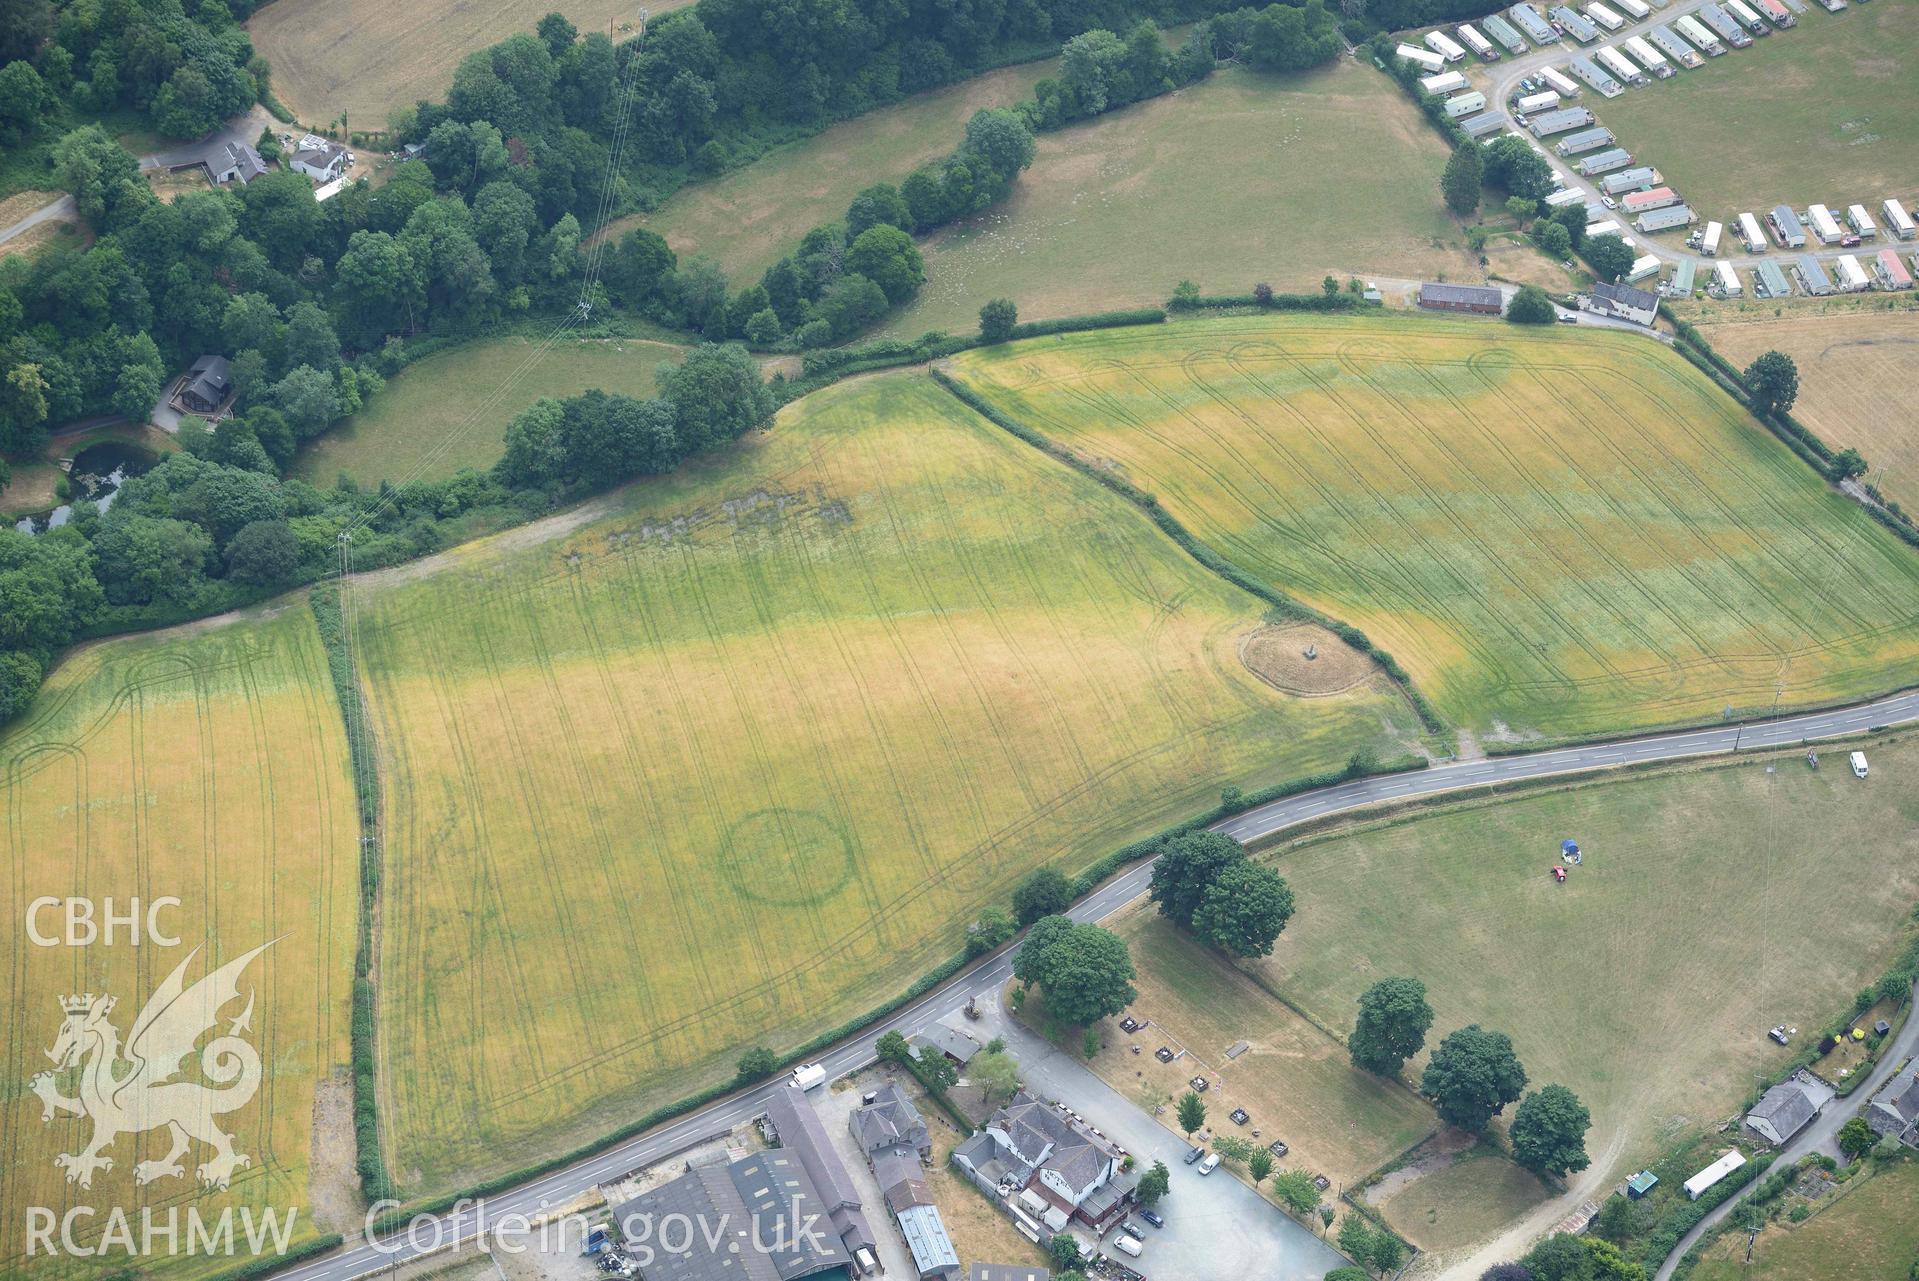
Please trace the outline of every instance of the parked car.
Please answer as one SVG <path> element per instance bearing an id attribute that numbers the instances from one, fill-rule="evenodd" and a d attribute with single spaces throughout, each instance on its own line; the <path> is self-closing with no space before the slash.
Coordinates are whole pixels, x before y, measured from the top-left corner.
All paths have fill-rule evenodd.
<path id="1" fill-rule="evenodd" d="M 1188 1165 L 1192 1165 L 1206 1155 L 1204 1148 L 1199 1146 L 1192 1146 L 1186 1154 L 1184 1158 L 1184 1163 Z"/>
<path id="2" fill-rule="evenodd" d="M 1219 1165 L 1222 1157 L 1216 1152 L 1207 1154 L 1203 1161 L 1201 1161 L 1196 1172 L 1201 1175 L 1210 1175 Z"/>
<path id="3" fill-rule="evenodd" d="M 1164 1227 L 1164 1218 L 1153 1209 L 1142 1209 L 1139 1214 L 1142 1219 L 1156 1229 Z"/>

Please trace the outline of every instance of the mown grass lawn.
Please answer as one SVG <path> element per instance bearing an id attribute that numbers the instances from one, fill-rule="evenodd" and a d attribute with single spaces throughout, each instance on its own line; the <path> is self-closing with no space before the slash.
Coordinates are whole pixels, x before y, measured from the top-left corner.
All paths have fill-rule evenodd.
<path id="1" fill-rule="evenodd" d="M 1225 783 L 1253 786 L 1334 766 L 1363 744 L 1389 755 L 1417 728 L 1400 695 L 1375 680 L 1338 696 L 1283 696 L 1239 665 L 1236 641 L 1261 621 L 1261 603 L 1200 569 L 1128 504 L 978 418 L 921 374 L 896 374 L 842 384 L 786 408 L 769 432 L 677 475 L 626 488 L 590 523 L 563 518 L 362 582 L 360 642 L 377 728 L 390 837 L 379 1016 L 397 1168 L 420 1192 L 556 1151 L 723 1077 L 753 1043 L 786 1049 L 881 1002 L 960 948 L 960 923 L 1042 861 L 1072 868 L 1214 802 Z"/>
<path id="2" fill-rule="evenodd" d="M 1703 217 L 1727 221 L 1743 210 L 1762 215 L 1782 201 L 1800 209 L 1815 201 L 1838 207 L 1863 201 L 1878 221 L 1880 200 L 1892 195 L 1909 202 L 1919 190 L 1919 77 L 1912 72 L 1919 45 L 1910 4 L 1856 4 L 1835 15 L 1811 6 L 1794 27 L 1596 107 L 1604 122 L 1639 159 L 1655 166 Z"/>
<path id="3" fill-rule="evenodd" d="M 1670 349 L 1628 334 L 1549 333 L 1375 312 L 1346 317 L 1284 316 L 1204 320 L 1042 339 L 967 352 L 951 361 L 955 374 L 1017 420 L 1119 470 L 1221 553 L 1264 581 L 1363 630 L 1398 658 L 1444 717 L 1485 736 L 1511 739 L 1613 732 L 1864 697 L 1919 681 L 1919 555 L 1841 496 Z"/>

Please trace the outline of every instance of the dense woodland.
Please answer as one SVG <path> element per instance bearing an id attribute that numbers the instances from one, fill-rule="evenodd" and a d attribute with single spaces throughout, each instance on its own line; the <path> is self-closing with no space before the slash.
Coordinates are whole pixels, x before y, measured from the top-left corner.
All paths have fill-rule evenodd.
<path id="1" fill-rule="evenodd" d="M 243 186 L 158 199 L 130 153 L 99 123 L 73 128 L 47 146 L 52 182 L 69 191 L 98 239 L 89 247 L 0 260 L 0 460 L 36 456 L 55 426 L 98 414 L 143 418 L 173 374 L 204 353 L 230 357 L 236 400 L 216 427 L 186 419 L 181 451 L 126 487 L 104 516 L 84 505 L 69 525 L 38 537 L 0 531 L 0 719 L 22 710 L 60 649 L 77 637 L 210 613 L 328 572 L 347 528 L 362 566 L 425 554 L 470 530 L 527 518 L 589 490 L 672 466 L 761 422 L 774 402 L 740 347 L 704 346 L 662 377 L 660 397 L 644 401 L 595 393 L 539 405 L 510 424 L 501 463 L 442 482 L 322 489 L 284 476 L 300 445 L 356 411 L 417 353 L 465 336 L 586 316 L 634 315 L 714 344 L 743 339 L 762 349 L 813 348 L 849 339 L 912 297 L 925 273 L 914 237 L 1002 200 L 1034 155 L 1034 134 L 1187 85 L 1227 59 L 1281 72 L 1322 63 L 1340 51 L 1334 18 L 1320 3 L 1225 11 L 1197 23 L 1176 52 L 1137 6 L 1023 3 L 949 7 L 706 1 L 656 22 L 644 43 L 581 35 L 559 15 L 463 61 L 447 99 L 401 112 L 396 139 L 422 145 L 377 188 L 361 182 L 319 203 L 307 178 L 278 170 Z M 674 166 L 722 168 L 737 151 L 1060 41 L 1061 71 L 1014 109 L 977 112 L 943 162 L 866 187 L 839 221 L 813 229 L 759 281 L 732 285 L 708 258 L 681 259 L 644 229 L 595 247 L 588 232 L 673 181 Z M 184 10 L 176 0 L 0 0 L 10 55 L 0 86 L 33 76 L 68 108 L 111 101 L 191 134 L 254 99 L 268 77 L 219 0 Z M 1162 20 L 1202 16 L 1202 4 L 1148 6 Z M 210 117 L 188 119 L 179 104 L 209 102 Z M 227 87 L 211 101 L 196 88 L 200 77 Z"/>

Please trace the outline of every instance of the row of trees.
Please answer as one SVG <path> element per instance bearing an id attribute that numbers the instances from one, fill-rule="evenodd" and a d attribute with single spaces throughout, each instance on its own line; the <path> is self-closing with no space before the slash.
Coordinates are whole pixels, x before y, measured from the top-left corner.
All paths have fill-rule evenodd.
<path id="1" fill-rule="evenodd" d="M 1499 1264 L 1482 1273 L 1479 1281 L 1646 1281 L 1647 1273 L 1642 1265 L 1628 1258 L 1616 1244 L 1601 1237 L 1554 1234 L 1535 1245 L 1520 1262 Z"/>
<path id="2" fill-rule="evenodd" d="M 1508 1131 L 1516 1162 L 1537 1173 L 1557 1177 L 1588 1166 L 1583 1138 L 1590 1127 L 1590 1113 L 1571 1090 L 1556 1083 L 1523 1095 L 1528 1077 L 1507 1035 L 1470 1025 L 1450 1033 L 1431 1054 L 1420 1082 L 1420 1091 L 1432 1099 L 1442 1120 L 1478 1134 L 1510 1103 L 1520 1102 Z M 1362 1070 L 1381 1076 L 1394 1076 L 1422 1050 L 1435 1017 L 1422 982 L 1412 977 L 1390 977 L 1373 984 L 1359 999 L 1359 1012 L 1347 1043 L 1352 1062 Z"/>

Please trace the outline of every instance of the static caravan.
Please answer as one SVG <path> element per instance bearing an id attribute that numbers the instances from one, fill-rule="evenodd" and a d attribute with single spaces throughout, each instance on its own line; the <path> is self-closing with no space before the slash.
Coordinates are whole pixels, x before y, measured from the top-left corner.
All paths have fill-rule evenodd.
<path id="1" fill-rule="evenodd" d="M 1606 218 L 1588 223 L 1583 234 L 1587 240 L 1597 236 L 1608 235 L 1618 236 L 1622 234 L 1622 228 L 1616 220 Z"/>
<path id="2" fill-rule="evenodd" d="M 1651 10 L 1645 0 L 1614 0 L 1615 7 L 1625 11 L 1635 21 L 1642 20 L 1650 16 Z"/>
<path id="3" fill-rule="evenodd" d="M 1637 61 L 1646 67 L 1655 76 L 1662 79 L 1674 75 L 1674 69 L 1669 60 L 1643 36 L 1635 35 L 1626 40 L 1623 47 Z"/>
<path id="4" fill-rule="evenodd" d="M 1529 47 L 1516 29 L 1504 18 L 1497 14 L 1490 14 L 1481 19 L 1481 25 L 1488 34 L 1506 48 L 1509 53 L 1517 54 L 1525 52 Z"/>
<path id="5" fill-rule="evenodd" d="M 1657 274 L 1661 262 L 1656 256 L 1646 255 L 1635 259 L 1624 279 L 1626 283 L 1635 283 Z"/>
<path id="6" fill-rule="evenodd" d="M 1847 8 L 1846 0 L 1819 0 L 1823 8 L 1830 12 L 1841 12 Z"/>
<path id="7" fill-rule="evenodd" d="M 1709 57 L 1716 57 L 1725 53 L 1726 49 L 1714 32 L 1692 15 L 1686 15 L 1679 18 L 1672 24 L 1679 34 L 1703 51 Z M 1408 46 L 1400 46 L 1403 51 Z"/>
<path id="8" fill-rule="evenodd" d="M 1754 0 L 1754 7 L 1777 26 L 1783 29 L 1796 26 L 1796 20 L 1791 11 L 1779 0 Z"/>
<path id="9" fill-rule="evenodd" d="M 1685 204 L 1674 204 L 1647 211 L 1637 218 L 1633 224 L 1636 230 L 1648 234 L 1674 230 L 1690 226 L 1696 219 L 1696 214 Z"/>
<path id="10" fill-rule="evenodd" d="M 1877 227 L 1863 204 L 1856 203 L 1849 206 L 1847 213 L 1847 221 L 1855 233 L 1862 239 L 1875 239 L 1877 235 Z"/>
<path id="11" fill-rule="evenodd" d="M 1423 39 L 1428 48 L 1439 54 L 1448 63 L 1458 62 L 1465 58 L 1467 50 L 1442 32 L 1436 30 L 1426 33 Z"/>
<path id="12" fill-rule="evenodd" d="M 1885 290 L 1902 290 L 1913 287 L 1913 277 L 1901 262 L 1898 252 L 1890 247 L 1879 251 L 1874 257 L 1874 276 L 1878 287 Z"/>
<path id="13" fill-rule="evenodd" d="M 1469 84 L 1467 77 L 1456 71 L 1446 71 L 1432 75 L 1421 77 L 1420 84 L 1422 89 L 1426 94 L 1440 95 L 1467 88 Z"/>
<path id="14" fill-rule="evenodd" d="M 1650 166 L 1640 166 L 1607 174 L 1599 183 L 1604 194 L 1616 196 L 1629 191 L 1648 189 L 1659 184 L 1658 170 Z"/>
<path id="15" fill-rule="evenodd" d="M 1716 221 L 1709 221 L 1702 236 L 1700 251 L 1703 256 L 1710 257 L 1717 257 L 1723 232 L 1723 224 Z"/>
<path id="16" fill-rule="evenodd" d="M 1807 214 L 1814 233 L 1823 244 L 1837 243 L 1845 234 L 1834 216 L 1826 206 L 1815 203 L 1808 207 Z"/>
<path id="17" fill-rule="evenodd" d="M 1491 141 L 1490 135 L 1504 131 L 1508 122 L 1504 114 L 1497 111 L 1492 111 L 1479 115 L 1469 117 L 1459 121 L 1459 126 L 1468 137 L 1485 142 Z"/>
<path id="18" fill-rule="evenodd" d="M 1775 298 L 1791 296 L 1793 290 L 1785 274 L 1774 261 L 1766 260 L 1757 264 L 1755 271 L 1754 294 L 1755 298 Z"/>
<path id="19" fill-rule="evenodd" d="M 1581 92 L 1578 84 L 1565 74 L 1552 67 L 1545 67 L 1540 70 L 1539 77 L 1543 82 L 1566 98 L 1577 98 Z"/>
<path id="20" fill-rule="evenodd" d="M 1888 198 L 1882 202 L 1882 211 L 1889 234 L 1901 240 L 1910 240 L 1915 238 L 1915 224 L 1913 219 L 1898 199 Z"/>
<path id="21" fill-rule="evenodd" d="M 1412 62 L 1431 71 L 1440 71 L 1444 65 L 1444 60 L 1441 56 L 1426 49 L 1403 43 L 1396 48 L 1396 56 L 1402 60 Z"/>
<path id="22" fill-rule="evenodd" d="M 1724 6 L 1731 16 L 1755 36 L 1768 36 L 1771 32 L 1771 28 L 1755 9 L 1746 4 L 1743 0 L 1724 0 Z"/>
<path id="23" fill-rule="evenodd" d="M 1708 287 L 1708 292 L 1723 298 L 1738 298 L 1744 293 L 1737 274 L 1731 263 L 1722 260 L 1714 264 L 1712 283 Z"/>
<path id="24" fill-rule="evenodd" d="M 1803 225 L 1791 207 L 1783 204 L 1772 209 L 1767 219 L 1780 245 L 1785 248 L 1798 249 L 1805 247 L 1806 241 Z"/>
<path id="25" fill-rule="evenodd" d="M 1599 223 L 1608 220 L 1610 212 L 1604 204 L 1595 201 L 1584 205 L 1584 213 L 1588 224 Z"/>
<path id="26" fill-rule="evenodd" d="M 1624 92 L 1624 88 L 1614 76 L 1589 57 L 1583 55 L 1572 59 L 1569 65 L 1571 73 L 1607 98 L 1616 97 Z"/>
<path id="27" fill-rule="evenodd" d="M 1668 297 L 1691 299 L 1695 289 L 1696 264 L 1694 260 L 1689 258 L 1681 261 L 1668 285 L 1667 292 Z"/>
<path id="28" fill-rule="evenodd" d="M 1625 21 L 1616 13 L 1598 0 L 1593 0 L 1584 7 L 1585 14 L 1594 22 L 1608 31 L 1618 31 L 1625 25 Z"/>
<path id="29" fill-rule="evenodd" d="M 1537 137 L 1544 137 L 1591 125 L 1594 119 L 1590 110 L 1582 107 L 1571 107 L 1543 113 L 1532 117 L 1528 126 Z"/>
<path id="30" fill-rule="evenodd" d="M 1577 163 L 1577 169 L 1583 176 L 1592 177 L 1608 173 L 1631 164 L 1631 154 L 1620 148 L 1612 148 L 1583 158 Z"/>
<path id="31" fill-rule="evenodd" d="M 1695 15 L 1722 40 L 1735 49 L 1751 46 L 1751 38 L 1732 17 L 1715 3 L 1708 3 L 1701 6 Z"/>
<path id="32" fill-rule="evenodd" d="M 1561 157 L 1571 157 L 1612 145 L 1615 140 L 1612 131 L 1604 127 L 1600 126 L 1569 135 L 1556 145 L 1555 150 Z"/>
<path id="33" fill-rule="evenodd" d="M 1506 16 L 1512 20 L 1525 35 L 1536 43 L 1545 44 L 1559 42 L 1560 35 L 1532 4 L 1516 4 L 1506 11 Z"/>
<path id="34" fill-rule="evenodd" d="M 1540 92 L 1526 95 L 1517 99 L 1513 106 L 1519 113 L 1529 115 L 1536 112 L 1557 109 L 1562 99 L 1556 91 L 1548 89 Z"/>
<path id="35" fill-rule="evenodd" d="M 1545 198 L 1544 202 L 1548 207 L 1556 209 L 1584 201 L 1584 193 L 1577 189 L 1568 187 L 1555 192 Z"/>
<path id="36" fill-rule="evenodd" d="M 1469 23 L 1464 23 L 1454 28 L 1459 40 L 1480 57 L 1489 61 L 1496 61 L 1501 56 L 1488 39 Z"/>
<path id="37" fill-rule="evenodd" d="M 1870 287 L 1870 280 L 1856 256 L 1851 254 L 1842 254 L 1836 259 L 1835 263 L 1838 286 L 1841 292 L 1860 292 Z"/>
<path id="38" fill-rule="evenodd" d="M 1766 241 L 1759 223 L 1753 214 L 1748 212 L 1738 215 L 1737 224 L 1739 235 L 1749 253 L 1762 253 L 1766 247 Z"/>
<path id="39" fill-rule="evenodd" d="M 1641 213 L 1681 203 L 1681 199 L 1670 187 L 1658 186 L 1651 189 L 1629 193 L 1622 198 L 1620 202 L 1623 211 L 1632 214 Z"/>
<path id="40" fill-rule="evenodd" d="M 1808 295 L 1818 297 L 1827 296 L 1834 292 L 1833 283 L 1815 256 L 1808 254 L 1800 257 L 1795 261 L 1792 272 L 1800 287 Z"/>
<path id="41" fill-rule="evenodd" d="M 1646 75 L 1628 58 L 1618 48 L 1606 47 L 1596 51 L 1595 58 L 1611 73 L 1627 83 L 1636 86 L 1645 86 L 1648 82 Z"/>
<path id="42" fill-rule="evenodd" d="M 1549 17 L 1576 40 L 1583 44 L 1589 44 L 1598 39 L 1600 35 L 1600 29 L 1591 21 L 1566 5 L 1559 5 L 1549 10 Z"/>
<path id="43" fill-rule="evenodd" d="M 1456 120 L 1468 115 L 1483 111 L 1486 106 L 1486 98 L 1484 92 L 1473 91 L 1447 99 L 1444 105 L 1445 115 Z"/>
<path id="44" fill-rule="evenodd" d="M 1684 67 L 1695 68 L 1702 65 L 1702 60 L 1696 50 L 1682 39 L 1669 27 L 1660 23 L 1649 30 L 1648 37 L 1653 44 Z"/>

